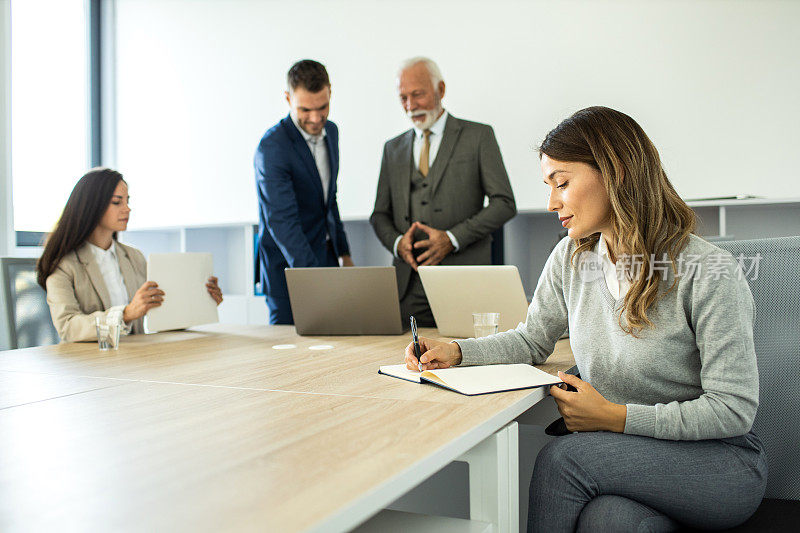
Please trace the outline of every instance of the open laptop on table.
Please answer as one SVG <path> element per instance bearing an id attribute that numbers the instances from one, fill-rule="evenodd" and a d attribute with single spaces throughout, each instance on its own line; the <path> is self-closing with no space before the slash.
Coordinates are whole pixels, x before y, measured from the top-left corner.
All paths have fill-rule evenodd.
<path id="1" fill-rule="evenodd" d="M 324 267 L 320 268 L 290 268 L 285 270 L 291 306 L 297 333 L 301 335 L 383 335 L 402 334 L 404 329 L 401 321 L 395 267 L 348 267 L 336 268 Z"/>
<path id="2" fill-rule="evenodd" d="M 517 268 L 513 265 L 439 266 L 420 266 L 418 271 L 440 334 L 444 336 L 466 338 L 474 336 L 472 313 L 484 313 L 495 312 L 500 313 L 499 332 L 506 331 L 514 328 L 526 318 L 528 304 Z"/>

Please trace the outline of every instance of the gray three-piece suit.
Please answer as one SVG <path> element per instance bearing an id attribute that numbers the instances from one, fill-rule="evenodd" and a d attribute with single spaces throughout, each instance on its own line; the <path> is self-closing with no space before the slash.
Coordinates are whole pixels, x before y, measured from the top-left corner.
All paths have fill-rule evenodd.
<path id="1" fill-rule="evenodd" d="M 450 231 L 458 242 L 459 250 L 442 259 L 441 265 L 471 265 L 491 263 L 491 234 L 516 214 L 514 197 L 493 130 L 487 125 L 459 119 L 448 115 L 439 149 L 426 178 L 417 170 L 413 155 L 414 129 L 385 142 L 375 204 L 370 221 L 379 239 L 390 252 L 398 236 L 404 234 L 416 220 L 442 231 Z M 421 325 L 433 325 L 433 318 L 418 275 L 409 265 L 398 257 L 392 261 L 397 270 L 398 290 L 403 320 L 413 313 Z M 417 233 L 415 240 L 427 239 L 425 233 Z M 488 197 L 488 204 L 484 207 L 484 197 Z"/>

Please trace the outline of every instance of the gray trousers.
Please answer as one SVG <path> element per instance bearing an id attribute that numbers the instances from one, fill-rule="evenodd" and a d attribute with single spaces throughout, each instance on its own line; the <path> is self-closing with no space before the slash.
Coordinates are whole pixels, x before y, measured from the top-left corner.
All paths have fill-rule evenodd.
<path id="1" fill-rule="evenodd" d="M 608 432 L 586 432 L 558 437 L 543 448 L 537 457 L 530 486 L 528 532 L 657 532 L 674 531 L 684 526 L 702 529 L 719 529 L 733 527 L 745 521 L 757 508 L 763 497 L 767 475 L 766 457 L 760 442 L 752 432 L 749 437 L 754 448 L 741 447 L 718 440 L 690 441 L 672 441 Z"/>

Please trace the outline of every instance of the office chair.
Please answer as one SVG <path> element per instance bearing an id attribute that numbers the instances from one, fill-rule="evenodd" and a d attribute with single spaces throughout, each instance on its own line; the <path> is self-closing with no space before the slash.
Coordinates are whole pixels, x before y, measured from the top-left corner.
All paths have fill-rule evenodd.
<path id="1" fill-rule="evenodd" d="M 763 443 L 767 453 L 769 470 L 765 497 L 755 514 L 746 523 L 726 531 L 741 533 L 755 531 L 796 531 L 800 520 L 800 454 L 797 447 L 800 442 L 800 381 L 797 376 L 800 365 L 800 236 L 793 237 L 717 242 L 717 246 L 730 252 L 735 258 L 744 257 L 745 270 L 752 265 L 750 258 L 760 256 L 757 275 L 746 275 L 755 303 L 754 342 L 759 371 L 760 391 L 759 406 L 753 428 Z"/>
<path id="2" fill-rule="evenodd" d="M 37 284 L 35 271 L 36 259 L 30 258 L 0 258 L 0 310 L 2 314 L 0 318 L 0 349 L 12 349 L 53 344 L 59 343 L 59 337 L 53 325 L 44 290 Z"/>

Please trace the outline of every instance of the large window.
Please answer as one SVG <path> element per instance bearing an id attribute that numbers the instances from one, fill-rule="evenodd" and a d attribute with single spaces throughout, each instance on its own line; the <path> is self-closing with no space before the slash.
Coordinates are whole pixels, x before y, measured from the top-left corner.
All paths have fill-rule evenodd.
<path id="1" fill-rule="evenodd" d="M 57 220 L 75 182 L 88 169 L 90 158 L 89 127 L 89 54 L 87 24 L 88 4 L 83 0 L 11 0 L 12 76 L 11 110 L 12 114 L 12 183 L 15 230 L 19 232 L 49 232 Z"/>

